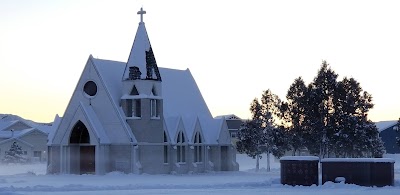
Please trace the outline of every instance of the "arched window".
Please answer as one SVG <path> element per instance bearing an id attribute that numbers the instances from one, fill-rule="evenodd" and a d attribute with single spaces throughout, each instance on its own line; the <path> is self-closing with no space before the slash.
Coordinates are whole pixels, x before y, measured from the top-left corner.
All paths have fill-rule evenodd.
<path id="1" fill-rule="evenodd" d="M 197 162 L 202 162 L 203 160 L 203 153 L 202 138 L 200 133 L 198 132 L 197 131 L 195 135 L 194 146 L 194 161 Z"/>
<path id="2" fill-rule="evenodd" d="M 85 143 L 89 144 L 90 142 L 90 138 L 89 133 L 85 125 L 80 121 L 78 121 L 73 128 L 73 129 L 70 136 L 70 141 L 68 142 L 75 144 L 80 144 Z"/>
<path id="3" fill-rule="evenodd" d="M 185 156 L 185 152 L 186 150 L 184 143 L 185 145 L 185 140 L 184 135 L 182 131 L 181 130 L 178 134 L 177 141 L 177 161 L 178 163 L 182 163 L 186 162 Z"/>
<path id="4" fill-rule="evenodd" d="M 164 163 L 168 163 L 168 140 L 165 130 L 164 133 Z"/>

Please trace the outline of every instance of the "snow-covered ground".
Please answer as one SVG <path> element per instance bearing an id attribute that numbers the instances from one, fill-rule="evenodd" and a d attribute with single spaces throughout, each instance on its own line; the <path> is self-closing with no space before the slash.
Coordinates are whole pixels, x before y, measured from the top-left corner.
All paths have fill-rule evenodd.
<path id="1" fill-rule="evenodd" d="M 114 172 L 103 176 L 95 175 L 45 175 L 46 164 L 18 165 L 0 165 L 0 194 L 112 194 L 188 194 L 192 195 L 203 194 L 227 194 L 231 195 L 256 194 L 284 194 L 308 195 L 314 193 L 320 195 L 346 195 L 351 194 L 370 195 L 375 194 L 396 195 L 400 194 L 400 156 L 385 156 L 396 159 L 395 168 L 395 186 L 378 188 L 374 187 L 364 187 L 346 184 L 328 183 L 318 186 L 304 187 L 306 186 L 298 186 L 294 187 L 280 184 L 279 161 L 274 161 L 271 166 L 272 172 L 266 172 L 264 167 L 266 167 L 266 158 L 261 159 L 260 164 L 261 169 L 259 173 L 254 172 L 255 160 L 249 158 L 244 155 L 238 155 L 237 159 L 240 165 L 240 172 L 219 172 L 196 174 L 172 175 L 141 175 L 125 174 Z"/>

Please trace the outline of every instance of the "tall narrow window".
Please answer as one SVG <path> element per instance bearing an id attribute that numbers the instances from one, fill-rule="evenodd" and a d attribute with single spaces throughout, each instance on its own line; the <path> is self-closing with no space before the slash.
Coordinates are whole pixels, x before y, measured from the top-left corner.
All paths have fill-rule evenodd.
<path id="1" fill-rule="evenodd" d="M 168 163 L 168 141 L 166 133 L 164 131 L 164 163 Z"/>
<path id="2" fill-rule="evenodd" d="M 150 101 L 151 113 L 151 117 L 154 118 L 158 118 L 159 116 L 158 105 L 158 101 L 155 99 L 151 99 Z"/>
<path id="3" fill-rule="evenodd" d="M 201 145 L 202 143 L 201 136 L 199 132 L 196 132 L 195 136 L 194 145 L 194 161 L 197 162 L 202 162 L 203 160 L 203 146 Z"/>
<path id="4" fill-rule="evenodd" d="M 126 116 L 128 117 L 132 117 L 134 113 L 133 110 L 134 107 L 132 105 L 132 99 L 127 99 L 126 102 Z"/>
<path id="5" fill-rule="evenodd" d="M 185 145 L 185 140 L 183 132 L 179 132 L 178 134 L 177 141 L 177 161 L 178 163 L 182 163 L 186 162 L 185 155 L 185 153 L 186 149 L 184 143 Z"/>
<path id="6" fill-rule="evenodd" d="M 141 117 L 141 100 L 139 99 L 134 99 L 133 101 L 133 105 L 132 112 L 133 110 L 132 116 L 137 117 Z"/>

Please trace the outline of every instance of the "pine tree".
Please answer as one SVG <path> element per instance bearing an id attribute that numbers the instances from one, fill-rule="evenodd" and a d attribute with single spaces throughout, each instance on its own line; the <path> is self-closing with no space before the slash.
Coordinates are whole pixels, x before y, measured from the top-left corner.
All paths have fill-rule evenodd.
<path id="1" fill-rule="evenodd" d="M 6 151 L 6 152 L 5 156 L 3 160 L 6 163 L 21 163 L 26 162 L 26 158 L 23 156 L 23 152 L 21 147 L 16 143 L 18 142 L 13 142 L 9 151 Z"/>
<path id="2" fill-rule="evenodd" d="M 287 135 L 289 144 L 294 155 L 298 151 L 305 146 L 304 141 L 304 132 L 305 134 L 304 122 L 306 106 L 306 102 L 307 88 L 302 78 L 298 77 L 290 87 L 288 92 L 286 96 L 287 103 L 282 103 L 281 108 L 281 113 L 283 113 L 282 117 L 288 127 Z"/>
<path id="3" fill-rule="evenodd" d="M 309 139 L 307 145 L 311 148 L 310 153 L 319 154 L 321 158 L 329 154 L 335 140 L 333 140 L 335 131 L 335 125 L 333 115 L 335 111 L 333 106 L 334 104 L 334 92 L 336 88 L 337 84 L 336 80 L 338 75 L 331 69 L 326 61 L 323 61 L 320 69 L 317 76 L 312 83 L 308 86 L 309 94 L 307 97 L 307 105 L 309 108 L 306 113 L 307 121 L 307 126 L 308 130 L 307 134 Z"/>
<path id="4" fill-rule="evenodd" d="M 345 78 L 338 83 L 337 91 L 335 93 L 335 98 L 337 101 L 335 104 L 335 119 L 338 130 L 335 135 L 337 140 L 335 150 L 336 155 L 344 157 L 364 157 L 381 156 L 385 152 L 382 140 L 379 136 L 378 130 L 373 122 L 367 119 L 368 111 L 373 108 L 372 96 L 363 90 L 358 82 L 353 78 Z"/>
<path id="5" fill-rule="evenodd" d="M 321 158 L 332 155 L 340 157 L 354 157 L 381 156 L 385 151 L 376 126 L 367 118 L 369 110 L 373 108 L 372 96 L 361 88 L 360 84 L 353 78 L 343 78 L 341 82 L 336 81 L 338 76 L 324 60 L 321 67 L 312 83 L 309 84 L 305 93 L 301 101 L 304 106 L 304 111 L 299 110 L 295 110 L 299 115 L 303 115 L 304 119 L 301 127 L 303 134 L 304 143 L 311 154 L 319 154 Z M 297 97 L 292 95 L 296 92 L 293 84 L 288 93 L 288 105 Z M 295 128 L 295 124 L 292 124 L 291 128 Z M 296 120 L 291 120 L 292 123 Z"/>

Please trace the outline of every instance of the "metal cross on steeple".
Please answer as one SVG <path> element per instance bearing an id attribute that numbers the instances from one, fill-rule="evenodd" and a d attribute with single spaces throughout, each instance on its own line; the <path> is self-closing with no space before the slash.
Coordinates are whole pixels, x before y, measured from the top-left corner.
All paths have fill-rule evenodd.
<path id="1" fill-rule="evenodd" d="M 143 7 L 141 7 L 140 11 L 137 12 L 137 14 L 140 14 L 140 21 L 142 24 L 143 20 L 143 14 L 146 14 L 146 11 L 143 10 Z"/>

